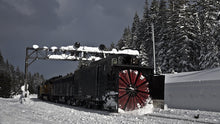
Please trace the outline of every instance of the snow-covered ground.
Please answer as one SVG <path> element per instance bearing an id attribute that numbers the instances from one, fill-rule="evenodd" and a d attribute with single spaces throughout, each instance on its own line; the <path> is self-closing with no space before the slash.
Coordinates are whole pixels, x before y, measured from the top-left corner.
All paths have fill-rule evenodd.
<path id="1" fill-rule="evenodd" d="M 121 113 L 111 113 L 109 112 L 96 110 L 70 106 L 48 102 L 42 101 L 37 99 L 36 96 L 31 95 L 29 100 L 24 103 L 26 104 L 20 104 L 18 97 L 12 99 L 8 99 L 0 98 L 0 124 L 62 124 L 69 124 L 73 123 L 86 124 L 90 123 L 91 124 L 97 123 L 116 124 L 131 124 L 135 123 L 154 124 L 183 124 L 190 123 L 188 124 L 195 123 L 216 123 L 216 124 L 220 123 L 220 113 L 215 112 L 197 111 L 188 110 L 172 109 L 164 109 L 166 110 L 155 109 L 152 113 L 145 115 L 139 115 L 135 112 Z M 195 120 L 194 116 L 197 116 L 199 113 L 199 118 Z"/>

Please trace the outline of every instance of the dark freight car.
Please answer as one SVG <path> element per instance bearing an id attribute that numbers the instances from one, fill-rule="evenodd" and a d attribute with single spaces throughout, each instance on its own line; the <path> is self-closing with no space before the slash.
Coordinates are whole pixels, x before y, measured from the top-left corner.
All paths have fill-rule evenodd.
<path id="1" fill-rule="evenodd" d="M 63 77 L 60 76 L 60 77 L 50 81 L 52 85 L 51 99 L 52 101 L 67 102 L 68 100 L 71 96 L 73 84 L 73 75 L 71 74 L 68 75 Z"/>

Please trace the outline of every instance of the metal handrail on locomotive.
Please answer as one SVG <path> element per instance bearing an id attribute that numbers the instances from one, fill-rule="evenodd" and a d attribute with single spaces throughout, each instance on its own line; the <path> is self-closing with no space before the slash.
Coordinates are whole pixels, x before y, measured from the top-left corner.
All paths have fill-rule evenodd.
<path id="1" fill-rule="evenodd" d="M 60 76 L 54 77 L 42 83 L 39 87 L 38 98 L 55 102 L 60 102 L 65 103 L 71 105 L 82 106 L 90 108 L 94 108 L 107 110 L 117 112 L 119 108 L 124 110 L 129 111 L 141 108 L 146 105 L 150 98 L 154 107 L 163 108 L 164 104 L 164 75 L 155 75 L 153 72 L 153 68 L 142 66 L 140 60 L 137 56 L 133 55 L 118 54 L 116 55 L 110 55 L 105 58 L 89 63 L 87 66 L 83 66 L 74 72 L 65 76 Z"/>

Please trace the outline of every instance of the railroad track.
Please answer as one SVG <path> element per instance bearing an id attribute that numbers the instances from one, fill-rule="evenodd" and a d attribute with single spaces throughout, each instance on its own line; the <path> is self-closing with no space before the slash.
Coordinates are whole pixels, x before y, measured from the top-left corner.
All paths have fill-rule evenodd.
<path id="1" fill-rule="evenodd" d="M 199 118 L 197 119 L 193 117 L 181 115 L 166 114 L 156 113 L 152 113 L 150 114 L 146 114 L 146 116 L 154 118 L 160 118 L 167 119 L 180 120 L 186 122 L 198 123 L 207 124 L 219 124 L 220 122 L 218 121 L 212 120 L 214 121 L 206 120 L 203 118 Z"/>

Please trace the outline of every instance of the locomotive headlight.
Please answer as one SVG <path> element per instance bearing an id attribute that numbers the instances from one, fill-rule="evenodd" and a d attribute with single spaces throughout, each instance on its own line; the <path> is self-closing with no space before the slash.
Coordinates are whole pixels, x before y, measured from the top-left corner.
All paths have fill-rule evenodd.
<path id="1" fill-rule="evenodd" d="M 112 58 L 112 65 L 114 65 L 118 64 L 117 58 Z"/>

